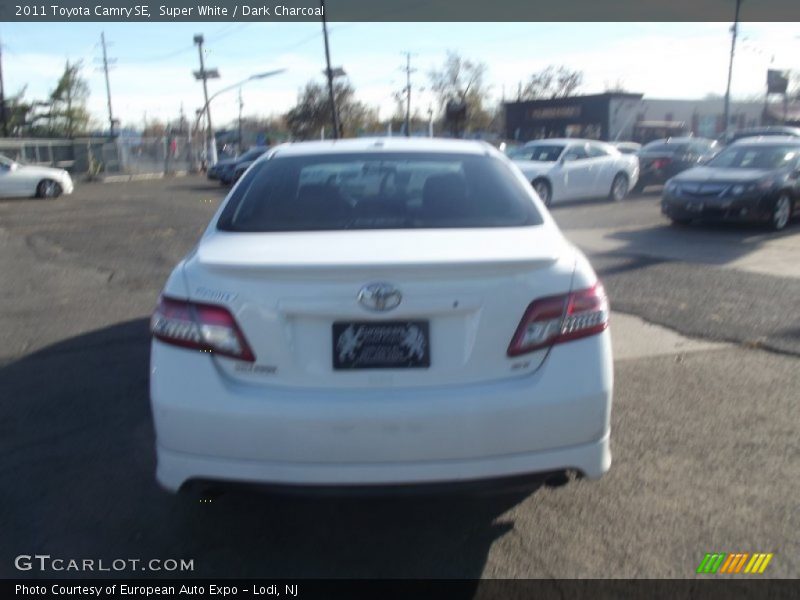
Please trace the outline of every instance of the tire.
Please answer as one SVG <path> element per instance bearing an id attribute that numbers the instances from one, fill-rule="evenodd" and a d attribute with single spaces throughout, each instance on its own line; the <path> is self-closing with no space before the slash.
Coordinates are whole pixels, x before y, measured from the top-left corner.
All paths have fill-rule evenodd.
<path id="1" fill-rule="evenodd" d="M 60 184 L 54 180 L 46 179 L 37 184 L 36 195 L 39 198 L 56 198 L 60 196 L 63 190 Z"/>
<path id="2" fill-rule="evenodd" d="M 788 193 L 782 192 L 776 201 L 771 214 L 770 226 L 773 231 L 782 231 L 790 222 L 793 208 L 792 201 Z"/>
<path id="3" fill-rule="evenodd" d="M 623 173 L 618 173 L 614 178 L 609 193 L 609 200 L 616 202 L 621 202 L 627 196 L 629 189 L 629 181 L 627 176 Z"/>
<path id="4" fill-rule="evenodd" d="M 532 185 L 537 194 L 547 208 L 551 207 L 552 202 L 552 188 L 548 181 L 541 179 L 532 180 Z"/>

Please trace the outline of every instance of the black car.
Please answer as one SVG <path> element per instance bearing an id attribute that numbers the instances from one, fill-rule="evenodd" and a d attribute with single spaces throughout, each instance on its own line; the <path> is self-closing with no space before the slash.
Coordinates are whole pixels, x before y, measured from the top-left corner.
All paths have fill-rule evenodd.
<path id="1" fill-rule="evenodd" d="M 755 221 L 768 223 L 774 231 L 784 229 L 800 207 L 800 139 L 787 137 L 746 138 L 727 147 L 705 165 L 690 169 L 670 179 L 665 186 L 661 204 L 662 211 L 674 224 L 687 224 L 694 219 L 711 220 Z"/>
<path id="2" fill-rule="evenodd" d="M 256 146 L 243 153 L 234 160 L 227 163 L 219 171 L 218 176 L 222 184 L 227 185 L 234 183 L 236 179 L 237 168 L 244 163 L 251 163 L 266 152 L 270 148 L 267 146 Z"/>
<path id="3" fill-rule="evenodd" d="M 649 185 L 657 185 L 665 183 L 668 179 L 685 170 L 703 163 L 715 155 L 719 149 L 719 145 L 715 140 L 691 137 L 675 137 L 653 141 L 644 146 L 638 153 L 640 168 L 639 179 L 633 191 L 639 192 Z"/>
<path id="4" fill-rule="evenodd" d="M 800 139 L 800 128 L 784 126 L 766 126 L 762 127 L 745 128 L 733 131 L 726 134 L 721 137 L 720 141 L 725 144 L 730 144 L 744 138 L 751 137 L 779 136 L 784 137 L 792 137 Z"/>
<path id="5" fill-rule="evenodd" d="M 215 164 L 208 168 L 206 174 L 208 179 L 215 180 L 220 179 L 220 175 L 222 171 L 233 165 L 238 161 L 238 157 L 234 157 L 217 161 Z"/>

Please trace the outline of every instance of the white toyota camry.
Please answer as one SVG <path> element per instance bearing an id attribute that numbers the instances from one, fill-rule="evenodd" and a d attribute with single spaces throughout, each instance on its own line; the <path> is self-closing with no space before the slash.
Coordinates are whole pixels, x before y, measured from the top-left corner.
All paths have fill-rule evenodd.
<path id="1" fill-rule="evenodd" d="M 622 153 L 610 144 L 584 139 L 565 138 L 540 140 L 528 143 L 510 152 L 512 158 L 547 206 L 559 201 L 594 198 L 608 198 L 614 201 L 621 201 L 635 185 L 639 176 L 639 161 L 635 155 Z"/>
<path id="2" fill-rule="evenodd" d="M 286 485 L 347 486 L 467 482 L 571 470 L 593 479 L 601 476 L 610 466 L 609 429 L 613 379 L 607 296 L 585 257 L 565 239 L 520 171 L 502 154 L 482 142 L 387 138 L 288 144 L 257 161 L 230 192 L 195 248 L 173 269 L 153 316 L 150 391 L 157 438 L 157 480 L 173 492 L 190 482 L 247 482 Z"/>
<path id="3" fill-rule="evenodd" d="M 73 182 L 68 172 L 62 169 L 22 164 L 8 158 L 0 154 L 0 197 L 27 197 L 55 198 L 63 194 L 71 194 L 73 190 Z"/>

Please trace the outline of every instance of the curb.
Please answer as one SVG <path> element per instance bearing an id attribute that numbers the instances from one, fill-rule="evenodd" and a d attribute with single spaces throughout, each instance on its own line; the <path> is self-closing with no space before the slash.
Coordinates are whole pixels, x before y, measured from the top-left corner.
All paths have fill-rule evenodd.
<path id="1" fill-rule="evenodd" d="M 114 175 L 110 175 L 94 181 L 102 183 L 115 183 L 163 179 L 167 176 L 162 172 L 155 173 L 128 174 Z M 181 177 L 189 175 L 188 171 L 184 170 L 182 171 L 176 171 L 168 175 L 168 177 Z"/>

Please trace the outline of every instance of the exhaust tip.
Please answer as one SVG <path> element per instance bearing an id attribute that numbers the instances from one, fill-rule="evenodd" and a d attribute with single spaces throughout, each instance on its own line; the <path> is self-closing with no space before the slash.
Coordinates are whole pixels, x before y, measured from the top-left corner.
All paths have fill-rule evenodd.
<path id="1" fill-rule="evenodd" d="M 562 487 L 570 482 L 581 478 L 582 474 L 576 470 L 567 469 L 567 470 L 555 472 L 550 474 L 545 477 L 544 482 L 545 486 L 552 489 Z"/>

